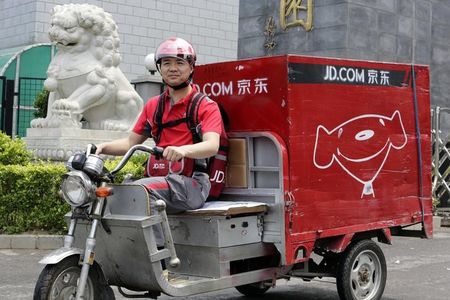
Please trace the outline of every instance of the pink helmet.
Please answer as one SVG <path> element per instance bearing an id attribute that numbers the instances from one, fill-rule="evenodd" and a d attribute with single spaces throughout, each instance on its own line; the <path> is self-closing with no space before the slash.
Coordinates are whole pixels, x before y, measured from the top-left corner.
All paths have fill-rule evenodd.
<path id="1" fill-rule="evenodd" d="M 161 43 L 158 47 L 155 54 L 155 62 L 159 69 L 159 67 L 162 58 L 167 57 L 171 57 L 180 58 L 185 60 L 194 66 L 195 65 L 196 57 L 195 51 L 192 45 L 184 39 L 175 37 L 171 37 Z"/>

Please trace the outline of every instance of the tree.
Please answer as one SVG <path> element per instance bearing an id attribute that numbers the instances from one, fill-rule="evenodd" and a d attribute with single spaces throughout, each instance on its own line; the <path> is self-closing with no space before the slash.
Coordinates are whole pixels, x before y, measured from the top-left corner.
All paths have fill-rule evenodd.
<path id="1" fill-rule="evenodd" d="M 43 89 L 36 97 L 33 105 L 37 110 L 33 113 L 35 118 L 45 118 L 47 114 L 48 101 L 49 91 Z"/>

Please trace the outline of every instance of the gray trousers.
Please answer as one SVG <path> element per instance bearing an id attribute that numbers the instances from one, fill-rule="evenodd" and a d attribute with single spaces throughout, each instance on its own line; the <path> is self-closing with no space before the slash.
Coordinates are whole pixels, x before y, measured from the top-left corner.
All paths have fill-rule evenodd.
<path id="1" fill-rule="evenodd" d="M 169 214 L 174 214 L 189 210 L 200 208 L 203 206 L 209 194 L 210 186 L 209 176 L 205 173 L 199 172 L 194 172 L 193 176 L 189 177 L 182 175 L 174 174 L 170 174 L 164 177 L 151 177 L 143 178 L 134 182 L 136 184 L 145 185 L 150 196 L 150 206 L 153 212 L 155 211 L 154 206 L 155 201 L 160 199 L 166 202 L 166 212 Z M 164 246 L 164 240 L 161 225 L 153 226 L 156 240 L 159 247 Z"/>

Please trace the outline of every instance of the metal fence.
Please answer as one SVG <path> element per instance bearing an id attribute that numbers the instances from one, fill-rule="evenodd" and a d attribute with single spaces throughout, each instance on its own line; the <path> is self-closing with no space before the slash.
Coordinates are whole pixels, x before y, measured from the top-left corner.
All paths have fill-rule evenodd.
<path id="1" fill-rule="evenodd" d="M 34 107 L 34 102 L 37 95 L 42 91 L 45 78 L 20 77 L 19 80 L 18 110 L 17 115 L 17 136 L 24 137 L 26 133 L 26 129 L 30 127 L 30 121 L 35 118 L 33 113 L 37 110 Z"/>
<path id="2" fill-rule="evenodd" d="M 438 208 L 450 208 L 450 136 L 441 130 L 444 118 L 450 117 L 450 108 L 434 107 L 431 112 L 432 114 L 432 168 L 432 189 L 434 198 L 439 201 Z"/>
<path id="3" fill-rule="evenodd" d="M 5 131 L 5 126 L 4 121 L 5 123 L 6 105 L 6 77 L 4 76 L 0 76 L 0 131 Z"/>

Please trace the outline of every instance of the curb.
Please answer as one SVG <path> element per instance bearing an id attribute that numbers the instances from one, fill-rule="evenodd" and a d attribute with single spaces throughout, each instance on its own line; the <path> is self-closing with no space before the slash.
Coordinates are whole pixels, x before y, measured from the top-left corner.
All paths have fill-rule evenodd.
<path id="1" fill-rule="evenodd" d="M 0 249 L 29 249 L 50 250 L 57 249 L 63 246 L 64 242 L 64 235 L 3 235 L 0 234 Z M 433 228 L 434 233 L 441 232 L 450 232 L 450 227 L 441 227 L 441 217 L 433 216 Z"/>
<path id="2" fill-rule="evenodd" d="M 59 248 L 63 246 L 64 240 L 64 236 L 60 235 L 0 235 L 0 249 L 29 249 L 50 250 Z"/>

